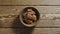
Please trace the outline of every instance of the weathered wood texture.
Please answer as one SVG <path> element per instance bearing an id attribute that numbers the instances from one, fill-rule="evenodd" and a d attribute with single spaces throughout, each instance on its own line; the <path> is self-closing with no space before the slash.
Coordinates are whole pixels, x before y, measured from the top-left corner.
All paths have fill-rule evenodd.
<path id="1" fill-rule="evenodd" d="M 18 12 L 21 12 L 24 8 L 29 7 L 33 7 L 37 9 L 40 13 L 46 14 L 46 13 L 50 14 L 54 13 L 52 14 L 59 14 L 60 12 L 60 6 L 0 6 L 0 15 L 3 14 L 1 15 L 5 15 L 9 14 L 7 15 L 11 14 L 9 15 L 15 14 L 15 15 L 20 13 Z"/>
<path id="2" fill-rule="evenodd" d="M 29 6 L 0 6 L 0 16 L 1 18 L 0 18 L 0 27 L 22 27 L 22 25 L 20 24 L 21 22 L 19 20 L 18 16 L 22 10 L 26 7 L 29 7 Z M 60 6 L 30 6 L 30 7 L 33 7 L 36 8 L 40 12 L 40 14 L 60 14 Z M 60 20 L 39 20 L 37 25 L 36 25 L 36 27 L 60 27 Z M 13 15 L 11 16 L 11 15 Z M 5 17 L 6 16 L 6 17 Z M 20 25 L 20 26 L 19 26 Z"/>
<path id="3" fill-rule="evenodd" d="M 0 0 L 0 5 L 60 5 L 60 0 Z"/>
<path id="4" fill-rule="evenodd" d="M 40 13 L 41 14 L 60 14 L 60 0 L 0 0 L 0 34 L 60 34 L 60 20 L 59 19 L 55 20 L 40 20 L 38 21 L 36 26 L 32 28 L 28 28 L 22 25 L 19 19 L 19 16 L 18 16 L 22 10 L 26 7 L 33 7 L 37 9 Z"/>
<path id="5" fill-rule="evenodd" d="M 60 28 L 0 28 L 0 34 L 60 34 Z"/>

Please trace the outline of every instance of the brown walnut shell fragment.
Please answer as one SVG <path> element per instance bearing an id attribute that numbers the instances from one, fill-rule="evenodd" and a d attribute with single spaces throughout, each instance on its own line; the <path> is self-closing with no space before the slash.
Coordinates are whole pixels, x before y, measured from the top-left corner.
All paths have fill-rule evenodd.
<path id="1" fill-rule="evenodd" d="M 36 21 L 37 19 L 35 14 L 37 14 L 31 9 L 27 9 L 27 10 L 24 14 L 23 12 L 24 21 L 28 24 L 30 24 Z"/>

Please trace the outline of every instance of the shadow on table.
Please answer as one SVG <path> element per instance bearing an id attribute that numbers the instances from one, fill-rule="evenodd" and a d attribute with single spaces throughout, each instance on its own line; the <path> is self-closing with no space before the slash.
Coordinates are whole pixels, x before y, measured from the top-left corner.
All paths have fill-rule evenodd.
<path id="1" fill-rule="evenodd" d="M 32 33 L 34 29 L 34 27 L 30 27 L 30 28 L 23 25 L 21 23 L 19 19 L 19 17 L 17 17 L 14 21 L 13 25 L 12 23 L 13 30 L 15 34 L 32 34 Z"/>

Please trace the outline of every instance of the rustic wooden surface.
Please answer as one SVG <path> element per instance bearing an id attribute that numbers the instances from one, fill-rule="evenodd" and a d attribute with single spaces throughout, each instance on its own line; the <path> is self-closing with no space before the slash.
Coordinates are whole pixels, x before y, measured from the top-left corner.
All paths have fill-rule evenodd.
<path id="1" fill-rule="evenodd" d="M 31 0 L 33 1 L 27 0 L 0 0 L 0 5 L 60 5 L 59 1 L 60 3 L 60 0 Z"/>
<path id="2" fill-rule="evenodd" d="M 0 0 L 0 34 L 60 34 L 60 20 L 59 19 L 55 20 L 39 20 L 37 25 L 36 26 L 31 28 L 26 28 L 28 27 L 23 26 L 19 20 L 19 16 L 18 16 L 22 10 L 26 7 L 32 7 L 36 8 L 39 12 L 41 14 L 60 14 L 60 0 L 31 0 L 33 1 L 27 0 Z"/>
<path id="3" fill-rule="evenodd" d="M 60 34 L 60 28 L 33 28 L 35 29 L 31 28 L 0 28 L 0 34 Z"/>
<path id="4" fill-rule="evenodd" d="M 23 27 L 18 25 L 21 25 L 19 21 L 19 20 L 18 16 L 21 11 L 26 7 L 30 7 L 28 6 L 0 6 L 0 18 L 1 16 L 0 21 L 1 23 L 0 24 L 3 24 L 1 25 L 0 26 L 1 27 Z M 39 14 L 60 14 L 60 8 L 59 10 L 60 6 L 29 6 L 31 7 L 35 7 L 37 9 L 39 9 L 37 10 L 41 13 Z M 60 20 L 39 20 L 37 25 L 35 26 L 38 27 L 59 27 L 60 25 Z M 9 17 L 10 15 L 11 17 Z M 2 8 L 1 9 L 1 7 L 2 7 Z M 11 15 L 12 15 L 13 16 L 11 16 Z M 15 15 L 15 16 L 14 17 L 14 15 Z M 16 23 L 17 23 L 17 24 L 16 25 Z"/>

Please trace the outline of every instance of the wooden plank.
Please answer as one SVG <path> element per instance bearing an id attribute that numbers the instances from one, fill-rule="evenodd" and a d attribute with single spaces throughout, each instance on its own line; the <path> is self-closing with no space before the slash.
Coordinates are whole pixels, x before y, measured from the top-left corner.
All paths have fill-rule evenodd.
<path id="1" fill-rule="evenodd" d="M 17 15 L 19 11 L 18 9 L 21 7 L 18 8 L 17 6 L 0 6 L 0 16 L 1 14 L 6 16 L 7 15 L 12 15 L 16 14 Z"/>
<path id="2" fill-rule="evenodd" d="M 0 19 L 0 25 L 1 23 L 0 27 L 23 27 L 23 26 L 20 21 L 19 18 L 14 17 L 16 18 L 13 17 L 11 18 L 4 18 Z M 37 23 L 36 27 L 60 27 L 60 20 L 39 20 Z"/>
<path id="3" fill-rule="evenodd" d="M 56 34 L 60 34 L 60 28 L 52 28 L 53 33 Z"/>
<path id="4" fill-rule="evenodd" d="M 60 6 L 0 6 L 0 16 L 1 14 L 4 15 L 8 15 L 6 14 L 10 15 L 15 14 L 19 14 L 24 8 L 29 7 L 33 7 L 37 9 L 40 13 L 47 14 L 54 14 L 52 13 L 57 14 L 59 14 L 60 12 Z"/>
<path id="5" fill-rule="evenodd" d="M 0 6 L 0 16 L 2 16 L 0 19 L 0 27 L 25 27 L 22 25 L 21 24 L 18 17 L 19 14 L 24 8 L 29 7 L 33 7 L 37 9 L 38 10 L 40 14 L 60 14 L 60 6 Z M 60 27 L 60 20 L 59 19 L 57 20 L 39 20 L 37 25 L 35 26 L 38 27 Z M 12 17 L 11 16 L 11 15 L 17 15 Z M 8 17 L 3 17 L 6 16 Z M 9 8 L 9 9 L 8 10 L 8 8 Z M 10 16 L 10 17 L 9 18 L 9 16 Z"/>
<path id="6" fill-rule="evenodd" d="M 0 34 L 60 34 L 60 28 L 0 28 Z"/>
<path id="7" fill-rule="evenodd" d="M 25 5 L 60 5 L 59 2 L 60 4 L 60 0 L 35 0 L 29 1 L 31 0 L 24 0 L 26 1 L 22 0 L 22 4 Z"/>
<path id="8" fill-rule="evenodd" d="M 33 28 L 35 29 L 31 28 L 0 28 L 0 34 L 53 34 L 53 33 L 52 29 L 48 28 Z M 54 29 L 53 28 L 53 30 L 54 30 Z M 56 28 L 56 30 L 57 30 L 57 29 Z"/>
<path id="9" fill-rule="evenodd" d="M 28 0 L 0 0 L 0 5 L 60 5 L 60 0 L 30 0 L 32 1 Z"/>

